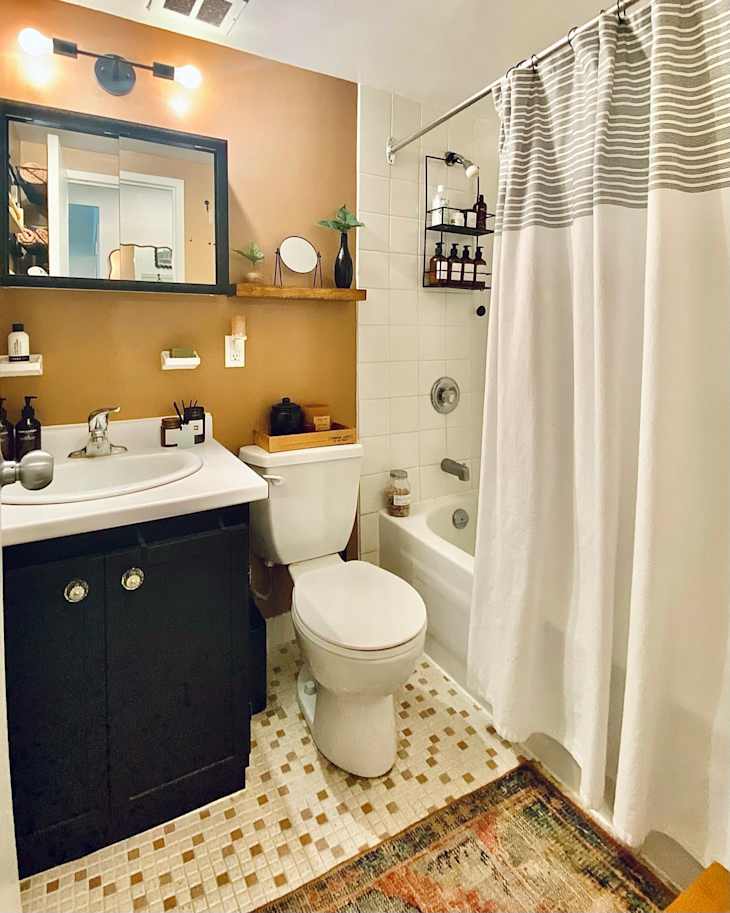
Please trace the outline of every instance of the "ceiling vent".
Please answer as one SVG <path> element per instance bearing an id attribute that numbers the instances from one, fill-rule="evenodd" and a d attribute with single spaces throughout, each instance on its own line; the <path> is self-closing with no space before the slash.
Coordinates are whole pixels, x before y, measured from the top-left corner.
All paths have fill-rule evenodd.
<path id="1" fill-rule="evenodd" d="M 189 34 L 213 38 L 228 35 L 246 6 L 249 0 L 147 0 L 146 7 L 153 24 L 177 31 L 184 31 Z"/>

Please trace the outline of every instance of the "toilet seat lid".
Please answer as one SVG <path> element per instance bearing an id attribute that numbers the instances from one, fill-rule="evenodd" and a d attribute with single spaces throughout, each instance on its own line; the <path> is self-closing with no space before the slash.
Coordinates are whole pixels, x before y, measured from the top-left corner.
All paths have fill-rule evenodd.
<path id="1" fill-rule="evenodd" d="M 307 629 L 327 643 L 352 650 L 369 651 L 383 650 L 399 646 L 415 638 L 426 626 L 426 610 L 422 598 L 410 584 L 393 574 L 372 564 L 360 561 L 350 561 L 311 571 L 297 580 L 294 592 L 296 612 Z"/>

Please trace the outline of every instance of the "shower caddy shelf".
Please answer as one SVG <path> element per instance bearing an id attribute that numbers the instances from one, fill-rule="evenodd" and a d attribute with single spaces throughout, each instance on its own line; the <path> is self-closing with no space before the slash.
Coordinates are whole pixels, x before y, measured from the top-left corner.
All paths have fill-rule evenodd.
<path id="1" fill-rule="evenodd" d="M 425 155 L 425 207 L 423 246 L 423 263 L 422 284 L 424 288 L 435 289 L 479 291 L 489 291 L 492 287 L 485 282 L 442 282 L 435 284 L 429 283 L 429 262 L 433 251 L 428 249 L 429 234 L 438 234 L 441 242 L 445 244 L 445 235 L 456 235 L 473 238 L 477 241 L 481 238 L 496 234 L 493 226 L 495 217 L 494 213 L 487 213 L 487 228 L 474 228 L 463 225 L 443 223 L 436 225 L 431 225 L 431 216 L 435 210 L 429 208 L 429 160 L 446 162 L 445 156 Z M 448 206 L 439 209 L 448 212 L 457 212 L 463 215 L 469 210 Z M 476 197 L 478 200 L 480 184 L 477 177 L 477 188 Z M 491 272 L 486 275 L 491 277 Z"/>

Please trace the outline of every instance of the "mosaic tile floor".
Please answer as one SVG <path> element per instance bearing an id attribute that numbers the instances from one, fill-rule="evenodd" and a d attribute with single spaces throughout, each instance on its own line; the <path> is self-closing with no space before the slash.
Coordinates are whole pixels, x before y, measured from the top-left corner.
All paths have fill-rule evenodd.
<path id="1" fill-rule="evenodd" d="M 23 881 L 21 887 L 24 913 L 99 911 L 247 911 L 295 888 L 406 827 L 457 797 L 494 779 L 519 763 L 514 748 L 495 734 L 485 713 L 425 654 L 397 699 L 400 739 L 396 766 L 385 776 L 371 781 L 351 776 L 334 767 L 317 752 L 296 702 L 295 679 L 300 661 L 295 643 L 274 649 L 269 670 L 269 702 L 267 710 L 253 719 L 251 760 L 246 789 L 154 829 Z"/>

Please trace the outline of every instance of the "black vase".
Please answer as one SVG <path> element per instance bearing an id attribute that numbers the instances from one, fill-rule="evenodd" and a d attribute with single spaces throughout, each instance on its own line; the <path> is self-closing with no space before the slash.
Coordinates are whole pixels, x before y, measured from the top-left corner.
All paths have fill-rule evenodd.
<path id="1" fill-rule="evenodd" d="M 341 245 L 335 261 L 334 270 L 334 278 L 336 287 L 341 288 L 350 288 L 353 278 L 353 264 L 348 245 L 348 236 L 346 232 L 341 232 Z"/>

